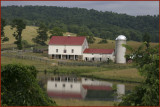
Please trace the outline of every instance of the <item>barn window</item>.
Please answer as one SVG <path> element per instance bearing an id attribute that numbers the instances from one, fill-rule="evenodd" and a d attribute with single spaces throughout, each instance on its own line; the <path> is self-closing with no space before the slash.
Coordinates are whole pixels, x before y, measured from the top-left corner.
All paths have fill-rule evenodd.
<path id="1" fill-rule="evenodd" d="M 71 83 L 70 87 L 72 88 L 73 87 Z"/>
<path id="2" fill-rule="evenodd" d="M 64 53 L 68 52 L 66 51 L 68 50 L 64 49 Z"/>
<path id="3" fill-rule="evenodd" d="M 58 53 L 58 49 L 56 49 L 56 53 Z"/>
<path id="4" fill-rule="evenodd" d="M 100 57 L 100 62 L 102 60 Z"/>
<path id="5" fill-rule="evenodd" d="M 74 49 L 73 48 L 71 52 L 74 53 Z"/>
<path id="6" fill-rule="evenodd" d="M 57 84 L 55 84 L 55 87 L 57 87 Z"/>
<path id="7" fill-rule="evenodd" d="M 63 84 L 63 87 L 65 87 L 65 84 Z"/>

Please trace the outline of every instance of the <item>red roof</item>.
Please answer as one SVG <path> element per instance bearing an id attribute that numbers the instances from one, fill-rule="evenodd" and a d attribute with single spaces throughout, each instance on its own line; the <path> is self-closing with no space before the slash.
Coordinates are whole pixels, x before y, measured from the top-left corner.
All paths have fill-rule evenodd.
<path id="1" fill-rule="evenodd" d="M 54 45 L 52 44 L 57 45 L 82 45 L 85 39 L 85 37 L 83 36 L 76 37 L 70 36 L 52 36 L 52 37 L 49 42 L 49 45 Z"/>
<path id="2" fill-rule="evenodd" d="M 47 94 L 48 92 L 48 96 L 53 97 L 66 98 L 75 98 L 82 99 L 82 95 L 79 93 L 72 93 L 60 92 L 48 91 Z"/>
<path id="3" fill-rule="evenodd" d="M 91 49 L 87 48 L 89 49 L 85 49 L 83 53 L 97 53 L 108 54 L 112 54 L 114 50 L 115 49 Z"/>

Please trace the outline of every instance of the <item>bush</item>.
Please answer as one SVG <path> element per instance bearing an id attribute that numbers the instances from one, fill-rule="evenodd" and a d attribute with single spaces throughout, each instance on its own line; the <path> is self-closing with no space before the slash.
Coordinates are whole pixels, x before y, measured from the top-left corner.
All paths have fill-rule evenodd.
<path id="1" fill-rule="evenodd" d="M 137 68 L 138 68 L 140 74 L 145 77 L 145 81 L 144 81 L 138 86 L 130 93 L 122 97 L 122 102 L 119 103 L 119 106 L 158 106 L 159 104 L 159 46 L 157 46 L 153 48 L 146 46 L 148 48 L 144 49 L 143 48 L 144 43 L 143 45 L 138 48 L 139 49 L 132 52 L 135 56 L 133 59 Z M 133 50 L 132 48 L 126 45 L 125 47 L 128 49 Z"/>
<path id="2" fill-rule="evenodd" d="M 30 47 L 30 44 L 26 41 L 28 40 L 22 40 L 22 44 L 23 48 Z"/>
<path id="3" fill-rule="evenodd" d="M 97 44 L 107 43 L 109 42 L 105 39 L 103 39 Z"/>
<path id="4" fill-rule="evenodd" d="M 37 71 L 35 67 L 33 66 L 26 66 L 19 64 L 10 64 L 2 66 L 1 67 L 1 87 L 2 85 L 1 92 L 1 101 L 2 105 L 13 106 L 51 106 L 56 105 L 44 92 L 40 87 L 36 79 Z"/>
<path id="5" fill-rule="evenodd" d="M 10 41 L 9 40 L 9 38 L 8 37 L 4 37 L 2 40 L 2 42 Z"/>

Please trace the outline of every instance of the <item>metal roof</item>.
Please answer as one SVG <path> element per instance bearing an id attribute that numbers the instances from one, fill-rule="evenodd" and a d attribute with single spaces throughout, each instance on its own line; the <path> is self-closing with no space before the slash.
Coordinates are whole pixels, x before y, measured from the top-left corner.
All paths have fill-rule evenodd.
<path id="1" fill-rule="evenodd" d="M 115 39 L 118 40 L 126 40 L 126 37 L 124 35 L 120 35 Z"/>
<path id="2" fill-rule="evenodd" d="M 49 45 L 82 45 L 83 44 L 86 37 L 82 36 L 75 37 L 69 36 L 52 36 L 52 37 L 49 42 Z"/>
<path id="3" fill-rule="evenodd" d="M 98 53 L 103 54 L 112 54 L 114 51 L 114 49 L 91 49 L 87 48 L 89 49 L 85 49 L 83 53 L 97 53 L 100 54 Z"/>

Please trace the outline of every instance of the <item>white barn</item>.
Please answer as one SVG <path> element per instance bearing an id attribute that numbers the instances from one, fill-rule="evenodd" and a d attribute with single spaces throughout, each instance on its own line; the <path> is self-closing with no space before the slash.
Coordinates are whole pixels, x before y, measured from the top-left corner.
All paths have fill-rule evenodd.
<path id="1" fill-rule="evenodd" d="M 88 43 L 85 37 L 82 36 L 78 37 L 64 36 L 53 36 L 50 41 L 49 44 L 48 51 L 48 55 L 49 53 L 50 58 L 57 59 L 74 59 L 72 60 L 82 59 L 83 55 L 83 51 L 87 48 L 88 48 Z"/>
<path id="2" fill-rule="evenodd" d="M 126 50 L 125 47 L 122 46 L 122 44 L 126 44 L 126 37 L 123 35 L 119 35 L 116 39 L 116 45 L 115 49 L 90 49 L 88 45 L 88 43 L 86 37 L 82 36 L 77 37 L 69 36 L 52 36 L 52 37 L 49 43 L 48 50 L 48 54 L 50 58 L 55 59 L 67 59 L 76 60 L 93 61 L 105 61 L 112 60 L 113 62 L 120 63 L 126 63 L 125 54 Z"/>

